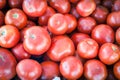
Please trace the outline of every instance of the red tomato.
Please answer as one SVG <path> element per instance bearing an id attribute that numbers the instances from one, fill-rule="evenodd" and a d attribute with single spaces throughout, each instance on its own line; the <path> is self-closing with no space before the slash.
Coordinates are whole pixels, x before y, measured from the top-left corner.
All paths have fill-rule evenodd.
<path id="1" fill-rule="evenodd" d="M 91 13 L 95 10 L 96 6 L 95 1 L 93 0 L 83 0 L 79 1 L 79 2 L 76 7 L 77 12 L 82 16 L 85 17 L 86 16 L 90 16 L 88 15 L 93 14 Z"/>
<path id="2" fill-rule="evenodd" d="M 87 34 L 81 33 L 75 33 L 73 34 L 72 34 L 71 38 L 74 43 L 75 47 L 77 47 L 78 43 L 84 39 L 86 38 L 90 38 L 91 37 Z"/>
<path id="3" fill-rule="evenodd" d="M 16 74 L 16 67 L 17 63 L 14 56 L 13 56 L 11 52 L 6 49 L 2 48 L 0 48 L 0 80 L 11 80 Z"/>
<path id="4" fill-rule="evenodd" d="M 30 59 L 26 59 L 22 60 L 17 64 L 16 69 L 17 74 L 21 80 L 36 80 L 40 77 L 42 73 L 42 69 L 41 64 L 40 65 L 37 61 Z"/>
<path id="5" fill-rule="evenodd" d="M 106 80 L 107 76 L 108 75 L 106 66 L 101 62 L 99 60 L 91 59 L 93 60 L 88 60 L 84 65 L 84 76 L 85 76 L 87 80 Z"/>
<path id="6" fill-rule="evenodd" d="M 98 43 L 94 40 L 90 38 L 87 38 L 83 40 L 78 43 L 77 49 L 77 53 L 78 53 L 80 57 L 87 59 L 94 58 L 96 57 L 98 53 L 99 47 Z"/>
<path id="7" fill-rule="evenodd" d="M 120 44 L 120 29 L 119 27 L 116 31 L 115 38 L 117 43 Z"/>
<path id="8" fill-rule="evenodd" d="M 0 30 L 0 46 L 7 48 L 11 48 L 15 46 L 18 42 L 20 39 L 20 34 L 17 28 L 11 25 L 5 25 L 1 27 Z"/>
<path id="9" fill-rule="evenodd" d="M 72 41 L 69 37 L 61 35 L 62 36 L 56 36 L 52 38 L 52 41 L 51 46 L 47 52 L 48 57 L 52 60 L 55 61 L 60 61 L 64 58 L 68 56 L 74 55 L 75 49 L 74 45 Z"/>
<path id="10" fill-rule="evenodd" d="M 4 8 L 6 4 L 6 0 L 0 0 L 0 9 Z"/>
<path id="11" fill-rule="evenodd" d="M 68 56 L 70 57 L 67 57 L 63 59 L 62 60 L 60 63 L 60 71 L 62 75 L 66 78 L 71 80 L 75 80 L 81 77 L 83 73 L 83 66 L 80 60 L 77 58 L 73 56 Z"/>
<path id="12" fill-rule="evenodd" d="M 46 30 L 39 26 L 32 26 L 34 27 L 30 27 L 25 31 L 24 35 L 24 39 L 23 43 L 24 49 L 28 52 L 33 55 L 40 55 L 47 51 L 49 48 L 51 44 L 51 40 L 50 36 Z"/>
<path id="13" fill-rule="evenodd" d="M 38 17 L 42 15 L 43 15 L 47 8 L 47 1 L 45 0 L 23 0 L 23 5 L 22 3 L 23 11 L 28 15 L 34 17 Z"/>
<path id="14" fill-rule="evenodd" d="M 49 31 L 56 35 L 65 34 L 68 29 L 68 25 L 64 15 L 59 13 L 57 13 L 55 14 L 49 18 L 48 25 L 48 27 Z"/>
<path id="15" fill-rule="evenodd" d="M 69 14 L 65 14 L 65 19 L 67 20 L 68 28 L 67 33 L 71 33 L 72 31 L 76 29 L 77 25 L 77 20 L 76 19 L 73 15 Z"/>
<path id="16" fill-rule="evenodd" d="M 118 46 L 114 44 L 110 43 L 106 43 L 104 44 L 100 47 L 99 54 L 98 55 L 101 61 L 105 64 L 109 65 L 113 64 L 119 60 L 120 58 L 120 51 Z"/>
<path id="17" fill-rule="evenodd" d="M 67 0 L 49 0 L 48 2 L 51 4 L 49 5 L 58 11 L 58 12 L 63 13 L 68 13 L 69 12 L 71 7 L 69 1 Z"/>
<path id="18" fill-rule="evenodd" d="M 16 26 L 18 29 L 21 29 L 25 27 L 27 23 L 27 18 L 23 11 L 19 9 L 12 9 L 8 11 L 5 16 L 5 24 L 6 24 L 10 25 L 8 24 Z"/>
<path id="19" fill-rule="evenodd" d="M 42 71 L 41 80 L 53 80 L 53 78 L 60 76 L 59 68 L 58 64 L 52 61 L 45 61 L 41 63 L 42 69 Z"/>
<path id="20" fill-rule="evenodd" d="M 22 43 L 18 43 L 15 47 L 12 48 L 12 51 L 17 60 L 20 61 L 20 60 L 30 58 L 31 55 L 27 52 L 24 50 L 23 45 Z"/>
<path id="21" fill-rule="evenodd" d="M 48 21 L 51 16 L 55 14 L 55 10 L 53 8 L 49 7 L 47 7 L 47 9 L 45 13 L 41 16 L 39 17 L 38 21 L 39 25 L 47 25 Z"/>
<path id="22" fill-rule="evenodd" d="M 22 8 L 22 6 L 23 0 L 8 0 L 8 3 L 11 8 Z"/>
<path id="23" fill-rule="evenodd" d="M 113 70 L 114 74 L 117 79 L 120 79 L 120 61 L 118 61 L 118 62 L 114 64 Z"/>
<path id="24" fill-rule="evenodd" d="M 0 25 L 1 27 L 4 23 L 4 17 L 5 17 L 3 12 L 1 10 L 0 12 Z"/>
<path id="25" fill-rule="evenodd" d="M 78 30 L 79 31 L 83 33 L 90 34 L 95 26 L 96 26 L 96 22 L 94 18 L 90 17 L 81 17 L 83 18 L 79 18 L 78 23 L 78 28 L 77 26 Z"/>
<path id="26" fill-rule="evenodd" d="M 112 28 L 108 25 L 104 24 L 99 24 L 101 25 L 97 25 L 92 31 L 91 35 L 93 39 L 97 41 L 100 45 L 108 42 L 112 42 L 110 43 L 114 42 L 114 32 Z"/>

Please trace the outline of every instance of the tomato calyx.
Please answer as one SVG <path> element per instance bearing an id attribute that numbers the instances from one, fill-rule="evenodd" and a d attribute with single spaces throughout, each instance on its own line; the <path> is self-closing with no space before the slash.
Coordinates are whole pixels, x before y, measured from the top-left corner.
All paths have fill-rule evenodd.
<path id="1" fill-rule="evenodd" d="M 19 14 L 15 13 L 12 15 L 14 16 L 12 17 L 17 19 L 19 16 Z"/>
<path id="2" fill-rule="evenodd" d="M 6 35 L 4 34 L 7 33 L 3 30 L 2 32 L 1 30 L 0 36 Z"/>
<path id="3" fill-rule="evenodd" d="M 37 37 L 33 34 L 30 34 L 29 38 L 34 39 Z"/>
<path id="4" fill-rule="evenodd" d="M 112 46 L 112 50 L 115 51 L 117 50 L 115 46 Z"/>
<path id="5" fill-rule="evenodd" d="M 2 55 L 0 55 L 0 59 L 4 62 L 5 62 L 5 60 Z"/>

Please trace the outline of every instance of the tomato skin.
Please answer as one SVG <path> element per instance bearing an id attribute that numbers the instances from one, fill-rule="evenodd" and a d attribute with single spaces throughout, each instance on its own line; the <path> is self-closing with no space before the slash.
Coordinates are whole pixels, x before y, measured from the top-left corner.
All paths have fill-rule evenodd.
<path id="1" fill-rule="evenodd" d="M 70 57 L 67 57 L 61 60 L 63 61 L 60 62 L 60 66 L 58 67 L 60 67 L 60 71 L 63 76 L 68 79 L 72 80 L 76 79 L 75 80 L 81 77 L 83 73 L 83 66 L 80 60 L 77 58 L 73 56 L 68 56 Z"/>
<path id="2" fill-rule="evenodd" d="M 22 60 L 17 64 L 16 69 L 17 75 L 18 75 L 20 79 L 25 80 L 34 80 L 38 79 L 41 75 L 42 74 L 42 70 L 41 63 L 40 65 L 37 61 L 30 59 L 25 59 L 23 60 Z"/>
<path id="3" fill-rule="evenodd" d="M 75 33 L 71 36 L 71 40 L 74 42 L 75 47 L 77 47 L 78 43 L 82 40 L 86 38 L 90 38 L 91 37 L 87 34 L 81 33 Z"/>
<path id="4" fill-rule="evenodd" d="M 42 71 L 41 80 L 51 80 L 55 77 L 61 76 L 60 75 L 59 68 L 58 64 L 52 61 L 45 61 L 41 63 L 42 69 Z"/>
<path id="5" fill-rule="evenodd" d="M 51 40 L 50 36 L 47 31 L 43 28 L 39 26 L 34 26 L 30 27 L 25 31 L 24 36 L 23 46 L 26 51 L 33 55 L 40 55 L 47 51 L 49 48 L 51 44 Z"/>
<path id="6" fill-rule="evenodd" d="M 10 25 L 16 26 L 18 29 L 21 29 L 25 27 L 27 23 L 27 18 L 23 11 L 19 9 L 15 8 L 17 9 L 12 9 L 7 12 L 5 16 L 5 24 Z"/>
<path id="7" fill-rule="evenodd" d="M 113 5 L 112 6 L 112 11 L 120 11 L 120 1 L 119 0 L 115 0 Z"/>
<path id="8" fill-rule="evenodd" d="M 55 10 L 51 7 L 47 7 L 47 9 L 45 13 L 41 16 L 39 17 L 38 21 L 39 25 L 47 25 L 49 19 L 54 13 L 55 15 Z"/>
<path id="9" fill-rule="evenodd" d="M 63 13 L 64 13 L 64 14 L 69 12 L 71 7 L 69 1 L 67 0 L 48 0 L 51 7 L 52 7 L 58 11 L 58 12 Z"/>
<path id="10" fill-rule="evenodd" d="M 101 45 L 108 42 L 112 42 L 110 43 L 114 42 L 114 32 L 112 28 L 108 25 L 104 24 L 99 24 L 101 25 L 98 25 L 92 30 L 91 37 L 95 40 Z"/>
<path id="11" fill-rule="evenodd" d="M 105 80 L 107 78 L 107 74 L 108 75 L 106 66 L 101 62 L 99 60 L 91 59 L 92 60 L 88 60 L 84 65 L 84 75 L 87 80 Z"/>
<path id="12" fill-rule="evenodd" d="M 120 70 L 119 72 L 120 68 L 120 61 L 118 61 L 118 62 L 114 64 L 113 68 L 113 72 L 116 78 L 119 79 L 120 79 Z"/>
<path id="13" fill-rule="evenodd" d="M 6 4 L 6 0 L 0 0 L 0 9 L 3 9 L 4 8 Z"/>
<path id="14" fill-rule="evenodd" d="M 23 0 L 8 0 L 8 3 L 11 8 L 22 8 L 22 4 Z"/>
<path id="15" fill-rule="evenodd" d="M 119 45 L 120 43 L 120 29 L 119 27 L 116 31 L 115 36 L 116 41 Z"/>
<path id="16" fill-rule="evenodd" d="M 74 45 L 72 41 L 69 37 L 62 35 L 60 36 L 56 36 L 52 38 L 52 41 L 51 46 L 47 52 L 48 57 L 52 60 L 55 61 L 60 61 L 64 58 L 68 56 L 74 55 L 75 49 Z"/>
<path id="17" fill-rule="evenodd" d="M 99 54 L 98 55 L 100 60 L 105 64 L 109 65 L 113 64 L 119 60 L 120 58 L 120 51 L 118 46 L 114 44 L 110 43 L 106 43 L 104 44 L 100 47 Z"/>
<path id="18" fill-rule="evenodd" d="M 75 17 L 73 15 L 69 14 L 65 14 L 65 18 L 67 22 L 68 26 L 68 29 L 66 33 L 71 33 L 74 29 L 75 31 L 75 29 L 77 26 L 77 21 Z"/>
<path id="19" fill-rule="evenodd" d="M 13 47 L 19 42 L 20 38 L 20 33 L 17 28 L 11 25 L 5 25 L 1 27 L 0 30 L 0 46 L 7 48 L 12 48 Z"/>
<path id="20" fill-rule="evenodd" d="M 1 10 L 0 13 L 0 25 L 1 27 L 4 23 L 4 18 L 5 16 Z"/>
<path id="21" fill-rule="evenodd" d="M 78 27 L 77 27 L 79 32 L 86 33 L 86 34 L 90 34 L 95 26 L 96 26 L 96 22 L 94 18 L 90 17 L 81 17 L 83 18 L 79 18 L 78 23 Z"/>
<path id="22" fill-rule="evenodd" d="M 118 12 L 112 12 L 108 15 L 107 20 L 107 24 L 109 25 L 114 29 L 116 29 L 120 27 L 120 21 L 119 23 L 120 19 L 120 11 L 116 11 Z"/>
<path id="23" fill-rule="evenodd" d="M 88 16 L 95 10 L 96 6 L 95 2 L 93 1 L 95 0 L 83 0 L 79 1 L 76 7 L 76 9 L 79 14 L 84 17 Z"/>
<path id="24" fill-rule="evenodd" d="M 77 52 L 79 55 L 80 56 L 83 58 L 87 59 L 94 58 L 96 57 L 98 53 L 99 47 L 98 43 L 94 40 L 90 38 L 87 38 L 79 42 L 77 48 Z"/>
<path id="25" fill-rule="evenodd" d="M 66 33 L 68 29 L 68 25 L 64 15 L 60 13 L 57 13 L 55 14 L 49 18 L 48 25 L 48 30 L 52 33 L 56 35 L 66 34 L 64 33 Z"/>
<path id="26" fill-rule="evenodd" d="M 6 49 L 2 48 L 0 48 L 0 79 L 3 80 L 11 80 L 16 74 L 16 67 L 17 63 L 14 56 L 13 56 L 11 52 Z"/>
<path id="27" fill-rule="evenodd" d="M 47 1 L 45 0 L 23 0 L 23 2 L 22 7 L 24 12 L 28 15 L 34 17 L 38 17 L 42 15 L 43 15 L 47 8 Z M 28 5 L 29 5 L 29 6 L 28 7 Z"/>
<path id="28" fill-rule="evenodd" d="M 23 45 L 22 43 L 18 43 L 15 47 L 12 48 L 12 51 L 17 60 L 20 61 L 21 60 L 30 58 L 31 55 L 27 52 L 24 50 Z"/>

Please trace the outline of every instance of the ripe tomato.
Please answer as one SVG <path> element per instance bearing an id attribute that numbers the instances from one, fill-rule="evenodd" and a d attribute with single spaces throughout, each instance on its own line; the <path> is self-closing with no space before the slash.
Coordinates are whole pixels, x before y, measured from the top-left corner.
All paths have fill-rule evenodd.
<path id="1" fill-rule="evenodd" d="M 49 48 L 51 44 L 51 40 L 50 36 L 47 31 L 43 28 L 39 26 L 32 26 L 34 27 L 30 27 L 25 31 L 24 36 L 23 46 L 26 51 L 33 55 L 40 55 L 47 51 Z"/>
<path id="2" fill-rule="evenodd" d="M 120 29 L 119 27 L 116 31 L 115 36 L 116 41 L 119 45 L 120 43 Z"/>
<path id="3" fill-rule="evenodd" d="M 23 0 L 8 0 L 8 3 L 11 8 L 22 8 L 22 6 Z"/>
<path id="4" fill-rule="evenodd" d="M 17 64 L 16 69 L 17 74 L 21 80 L 36 80 L 41 76 L 42 72 L 41 63 L 40 65 L 37 61 L 30 59 L 25 59 L 23 60 L 22 60 Z"/>
<path id="5" fill-rule="evenodd" d="M 0 48 L 0 80 L 11 80 L 16 74 L 16 67 L 17 63 L 14 56 L 13 56 L 11 52 L 6 49 L 2 48 Z"/>
<path id="6" fill-rule="evenodd" d="M 5 24 L 16 26 L 18 29 L 21 29 L 25 27 L 27 23 L 27 18 L 23 11 L 19 9 L 15 8 L 17 9 L 12 9 L 7 12 L 5 16 Z"/>
<path id="7" fill-rule="evenodd" d="M 87 80 L 104 80 L 108 77 L 106 76 L 108 75 L 106 66 L 101 62 L 99 60 L 91 59 L 93 60 L 88 60 L 84 65 L 84 76 L 85 76 Z"/>
<path id="8" fill-rule="evenodd" d="M 47 9 L 45 13 L 41 16 L 39 17 L 38 21 L 39 25 L 47 25 L 48 23 L 49 18 L 54 14 L 55 14 L 55 10 L 53 8 L 49 7 L 47 7 Z"/>
<path id="9" fill-rule="evenodd" d="M 90 13 L 91 15 L 94 10 L 95 10 L 96 6 L 95 1 L 93 0 L 83 0 L 79 1 L 79 2 L 76 7 L 77 12 L 82 16 L 85 17 L 90 15 Z"/>
<path id="10" fill-rule="evenodd" d="M 118 46 L 112 43 L 107 43 L 103 44 L 100 48 L 99 53 L 98 55 L 101 61 L 105 64 L 109 65 L 113 64 L 119 60 L 120 58 L 120 51 Z"/>
<path id="11" fill-rule="evenodd" d="M 113 70 L 114 74 L 117 79 L 120 79 L 120 61 L 118 61 L 118 62 L 114 64 Z"/>
<path id="12" fill-rule="evenodd" d="M 95 40 L 101 45 L 108 42 L 112 42 L 110 43 L 114 42 L 114 32 L 112 28 L 108 25 L 104 24 L 99 24 L 101 25 L 97 25 L 92 31 L 91 35 L 94 40 Z"/>
<path id="13" fill-rule="evenodd" d="M 91 37 L 87 34 L 81 33 L 74 33 L 73 35 L 72 33 L 71 39 L 74 43 L 75 47 L 77 47 L 78 43 L 84 39 L 86 38 L 90 38 Z"/>
<path id="14" fill-rule="evenodd" d="M 65 19 L 67 20 L 68 28 L 67 33 L 71 33 L 74 29 L 75 31 L 75 29 L 77 26 L 77 21 L 75 17 L 73 15 L 69 14 L 65 14 Z"/>
<path id="15" fill-rule="evenodd" d="M 11 48 L 15 46 L 18 42 L 20 39 L 20 34 L 17 28 L 11 25 L 5 25 L 1 27 L 0 30 L 0 46 L 7 48 Z"/>
<path id="16" fill-rule="evenodd" d="M 52 7 L 58 11 L 58 12 L 63 13 L 68 13 L 69 12 L 71 7 L 69 1 L 67 0 L 48 0 L 49 3 L 51 7 Z"/>
<path id="17" fill-rule="evenodd" d="M 80 60 L 77 58 L 73 56 L 68 56 L 70 57 L 67 57 L 63 59 L 62 60 L 60 63 L 60 71 L 62 75 L 66 78 L 71 80 L 75 80 L 81 77 L 83 73 L 83 66 Z"/>
<path id="18" fill-rule="evenodd" d="M 87 38 L 83 40 L 78 43 L 77 49 L 77 53 L 78 53 L 80 57 L 87 59 L 94 58 L 96 57 L 98 53 L 99 47 L 98 43 L 94 40 L 90 38 Z"/>
<path id="19" fill-rule="evenodd" d="M 64 15 L 59 13 L 57 13 L 55 14 L 49 18 L 48 25 L 48 27 L 49 31 L 56 35 L 65 34 L 68 29 L 68 25 Z"/>
<path id="20" fill-rule="evenodd" d="M 59 68 L 58 64 L 52 61 L 45 61 L 41 63 L 42 69 L 42 71 L 41 80 L 51 80 L 56 77 L 60 76 Z"/>
<path id="21" fill-rule="evenodd" d="M 78 23 L 78 27 L 77 27 L 79 32 L 86 33 L 86 34 L 90 34 L 95 26 L 96 26 L 96 22 L 94 18 L 90 17 L 81 17 L 83 18 L 79 18 Z"/>
<path id="22" fill-rule="evenodd" d="M 6 0 L 0 0 L 0 9 L 3 9 L 4 8 L 6 4 Z"/>
<path id="23" fill-rule="evenodd" d="M 43 15 L 47 8 L 47 1 L 45 0 L 23 0 L 23 2 L 22 7 L 24 12 L 28 15 L 34 17 L 38 17 L 42 15 Z"/>
<path id="24" fill-rule="evenodd" d="M 12 51 L 17 60 L 20 61 L 20 60 L 30 58 L 31 55 L 27 52 L 24 50 L 23 45 L 22 43 L 18 43 L 15 47 L 12 48 Z"/>
<path id="25" fill-rule="evenodd" d="M 3 12 L 1 10 L 0 12 L 0 25 L 1 27 L 4 23 L 4 17 L 5 17 Z"/>
<path id="26" fill-rule="evenodd" d="M 69 37 L 61 35 L 62 36 L 56 36 L 52 38 L 52 42 L 50 47 L 48 51 L 47 52 L 48 57 L 52 60 L 55 61 L 60 61 L 64 58 L 68 56 L 70 56 L 74 54 L 75 50 L 75 49 L 74 45 L 72 41 Z"/>

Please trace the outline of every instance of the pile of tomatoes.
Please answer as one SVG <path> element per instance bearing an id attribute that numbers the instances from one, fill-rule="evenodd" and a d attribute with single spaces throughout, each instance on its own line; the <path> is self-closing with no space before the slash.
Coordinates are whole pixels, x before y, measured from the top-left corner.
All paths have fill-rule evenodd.
<path id="1" fill-rule="evenodd" d="M 116 80 L 120 80 L 120 0 L 0 0 L 0 80 Z"/>

